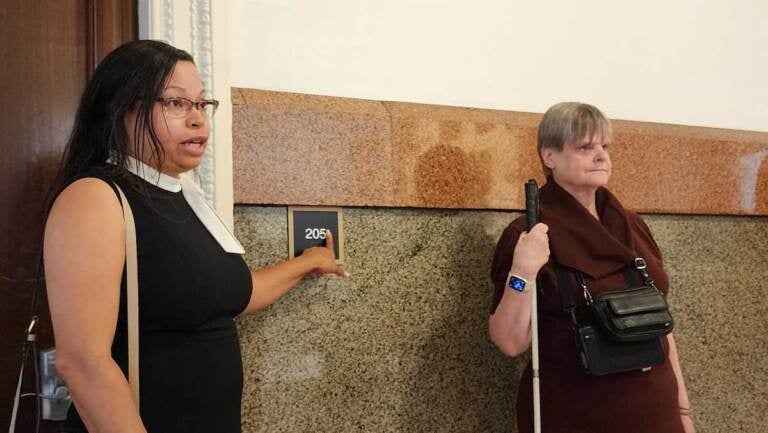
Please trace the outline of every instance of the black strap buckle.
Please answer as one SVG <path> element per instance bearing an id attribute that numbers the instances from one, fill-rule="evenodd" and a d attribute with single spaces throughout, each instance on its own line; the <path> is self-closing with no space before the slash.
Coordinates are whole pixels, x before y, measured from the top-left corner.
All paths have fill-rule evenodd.
<path id="1" fill-rule="evenodd" d="M 637 270 L 643 270 L 647 268 L 647 266 L 646 262 L 643 258 L 639 257 L 634 259 L 634 265 Z"/>
<path id="2" fill-rule="evenodd" d="M 653 280 L 649 274 L 646 269 L 647 265 L 646 261 L 642 257 L 638 257 L 634 259 L 634 265 L 635 267 L 641 275 L 644 283 L 647 286 L 656 288 Z"/>

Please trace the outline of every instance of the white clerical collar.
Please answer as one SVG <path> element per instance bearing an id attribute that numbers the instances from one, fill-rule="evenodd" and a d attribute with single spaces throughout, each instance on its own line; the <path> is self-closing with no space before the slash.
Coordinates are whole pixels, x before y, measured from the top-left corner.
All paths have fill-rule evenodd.
<path id="1" fill-rule="evenodd" d="M 130 172 L 148 182 L 164 190 L 171 192 L 182 192 L 185 199 L 198 218 L 227 253 L 244 254 L 244 248 L 233 235 L 206 201 L 202 189 L 184 173 L 180 178 L 171 177 L 142 162 L 127 155 L 126 160 L 126 169 Z"/>
<path id="2" fill-rule="evenodd" d="M 182 191 L 182 180 L 165 174 L 142 162 L 130 156 L 126 156 L 126 169 L 135 175 L 160 188 L 170 192 L 177 192 Z"/>

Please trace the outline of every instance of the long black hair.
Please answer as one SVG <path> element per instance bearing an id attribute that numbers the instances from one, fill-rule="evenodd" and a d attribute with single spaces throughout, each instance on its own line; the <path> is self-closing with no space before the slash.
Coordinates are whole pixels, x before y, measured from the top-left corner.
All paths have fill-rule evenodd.
<path id="1" fill-rule="evenodd" d="M 180 61 L 194 62 L 192 56 L 187 52 L 160 41 L 148 40 L 126 42 L 111 52 L 102 60 L 89 80 L 80 101 L 72 131 L 65 149 L 59 173 L 51 192 L 49 208 L 56 196 L 74 179 L 94 170 L 110 178 L 126 178 L 125 162 L 130 149 L 138 160 L 154 160 L 160 167 L 164 158 L 164 153 L 152 123 L 152 110 L 175 66 Z M 137 143 L 129 143 L 129 137 L 125 122 L 125 115 L 134 109 L 137 113 L 134 134 Z M 144 152 L 149 152 L 149 159 L 144 158 Z"/>

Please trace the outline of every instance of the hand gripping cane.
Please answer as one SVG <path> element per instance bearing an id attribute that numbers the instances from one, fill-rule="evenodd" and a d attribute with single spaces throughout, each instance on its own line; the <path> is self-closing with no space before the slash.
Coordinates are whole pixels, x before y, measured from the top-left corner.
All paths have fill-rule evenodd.
<path id="1" fill-rule="evenodd" d="M 531 326 L 532 372 L 533 395 L 534 425 L 534 433 L 541 433 L 540 393 L 538 335 L 537 300 L 537 285 L 534 285 L 531 295 Z M 529 180 L 525 185 L 526 219 L 528 233 L 539 220 L 538 186 L 535 180 Z"/>

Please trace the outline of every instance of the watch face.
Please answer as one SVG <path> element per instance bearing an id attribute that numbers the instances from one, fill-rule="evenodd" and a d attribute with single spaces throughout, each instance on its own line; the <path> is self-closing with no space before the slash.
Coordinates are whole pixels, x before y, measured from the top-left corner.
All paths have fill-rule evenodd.
<path id="1" fill-rule="evenodd" d="M 521 292 L 525 289 L 526 283 L 521 279 L 517 277 L 511 277 L 509 282 L 509 286 L 513 289 Z"/>

